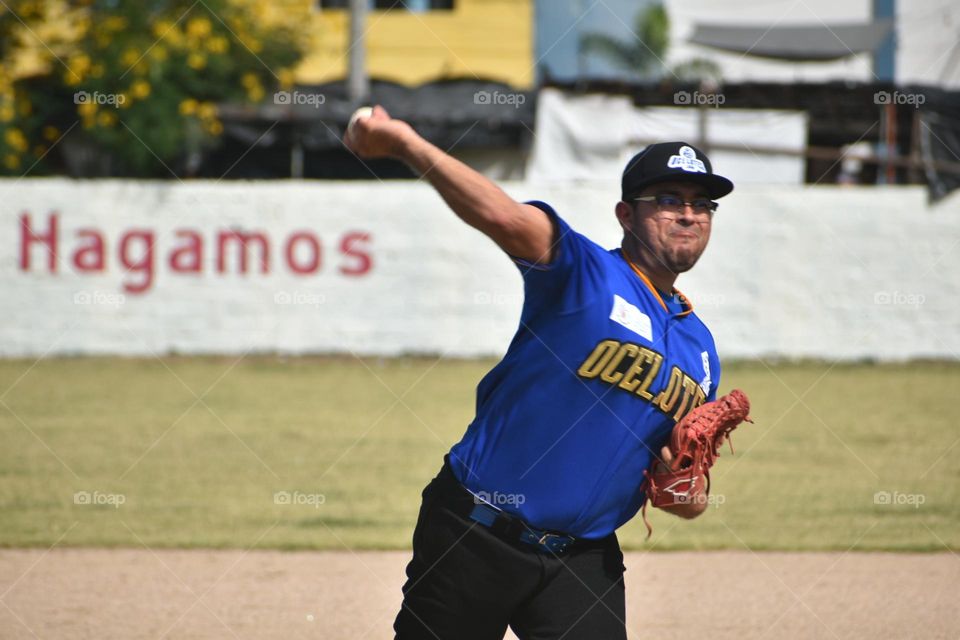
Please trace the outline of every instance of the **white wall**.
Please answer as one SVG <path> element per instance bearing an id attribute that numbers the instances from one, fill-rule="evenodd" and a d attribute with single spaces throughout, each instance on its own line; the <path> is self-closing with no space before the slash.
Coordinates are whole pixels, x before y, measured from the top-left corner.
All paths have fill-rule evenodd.
<path id="1" fill-rule="evenodd" d="M 955 90 L 960 88 L 960 10 L 960 5 L 954 0 L 897 0 L 897 25 L 896 76 L 898 84 L 915 84 L 932 85 Z"/>
<path id="2" fill-rule="evenodd" d="M 871 0 L 802 0 L 726 0 L 722 2 L 707 0 L 667 0 L 666 5 L 671 22 L 670 35 L 671 44 L 667 61 L 670 66 L 695 57 L 707 58 L 720 66 L 724 82 L 762 81 L 781 82 L 816 82 L 845 79 L 866 82 L 873 81 L 872 58 L 869 54 L 858 54 L 842 60 L 812 63 L 798 63 L 774 60 L 724 51 L 688 43 L 696 24 L 769 27 L 834 25 L 839 24 L 864 24 L 871 20 Z"/>
<path id="3" fill-rule="evenodd" d="M 725 52 L 689 43 L 695 24 L 721 24 L 735 26 L 778 26 L 862 24 L 872 21 L 871 0 L 802 0 L 725 0 L 721 2 L 710 0 L 666 0 L 671 23 L 671 45 L 667 62 L 671 65 L 698 56 L 707 58 L 719 64 L 726 82 L 759 81 L 790 82 L 802 81 L 815 82 L 832 80 L 875 81 L 871 54 L 859 54 L 840 61 L 812 63 L 794 63 Z M 960 46 L 957 35 L 960 30 L 960 4 L 953 0 L 896 0 L 896 44 L 895 76 L 897 84 L 923 84 L 955 88 L 960 87 Z"/>
<path id="4" fill-rule="evenodd" d="M 428 352 L 465 356 L 502 353 L 516 327 L 523 287 L 517 271 L 490 241 L 457 220 L 423 183 L 162 183 L 36 179 L 0 183 L 0 356 L 33 356 L 65 354 L 242 353 L 249 351 L 378 353 Z M 722 202 L 710 247 L 699 265 L 677 282 L 715 333 L 722 356 L 784 356 L 856 358 L 960 357 L 960 197 L 928 208 L 921 188 L 742 187 Z M 543 186 L 507 184 L 511 196 L 551 201 L 576 229 L 609 247 L 620 242 L 613 212 L 617 181 Z M 254 251 L 246 274 L 239 274 L 236 255 L 217 268 L 216 234 L 229 230 L 262 231 L 270 246 L 269 273 L 261 274 Z M 32 244 L 29 270 L 21 268 L 21 215 L 28 212 L 34 232 L 46 232 L 53 211 L 58 215 L 58 266 L 54 274 L 47 267 L 46 244 Z M 317 271 L 300 276 L 289 266 L 284 247 L 297 232 L 307 232 L 322 247 Z M 203 269 L 197 274 L 176 273 L 169 264 L 170 253 L 184 244 L 183 230 L 196 230 L 204 244 Z M 93 241 L 76 236 L 81 229 L 98 231 L 105 239 L 105 271 L 81 274 L 71 265 L 77 248 Z M 139 264 L 147 231 L 154 233 L 154 275 L 147 288 L 144 271 L 121 267 L 121 239 L 127 236 L 126 263 Z M 310 242 L 302 235 L 292 256 L 295 266 L 311 267 Z"/>
<path id="5" fill-rule="evenodd" d="M 656 107 L 636 108 L 628 97 L 598 93 L 578 94 L 545 87 L 539 93 L 536 118 L 536 129 L 526 175 L 531 182 L 544 183 L 567 182 L 572 179 L 595 180 L 616 179 L 632 156 L 640 149 L 654 141 L 683 140 L 700 145 L 700 110 L 681 107 Z M 707 145 L 723 145 L 733 150 L 709 151 L 712 163 L 737 184 L 756 183 L 803 184 L 805 163 L 803 158 L 785 155 L 775 156 L 755 153 L 752 149 L 764 147 L 799 152 L 806 148 L 808 117 L 805 112 L 778 110 L 753 110 L 712 107 L 704 111 Z M 684 91 L 675 95 L 688 101 L 701 100 L 707 97 Z"/>

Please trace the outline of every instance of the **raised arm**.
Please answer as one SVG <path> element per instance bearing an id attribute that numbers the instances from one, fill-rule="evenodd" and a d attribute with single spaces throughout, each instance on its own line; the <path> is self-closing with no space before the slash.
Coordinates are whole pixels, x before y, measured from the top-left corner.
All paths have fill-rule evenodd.
<path id="1" fill-rule="evenodd" d="M 344 142 L 348 148 L 362 158 L 392 157 L 403 161 L 427 179 L 457 216 L 492 239 L 500 248 L 510 255 L 533 263 L 548 263 L 552 260 L 553 225 L 545 213 L 536 207 L 519 203 L 512 199 L 496 184 L 419 136 L 408 123 L 390 117 L 386 110 L 377 106 L 370 117 L 361 118 L 350 128 Z"/>

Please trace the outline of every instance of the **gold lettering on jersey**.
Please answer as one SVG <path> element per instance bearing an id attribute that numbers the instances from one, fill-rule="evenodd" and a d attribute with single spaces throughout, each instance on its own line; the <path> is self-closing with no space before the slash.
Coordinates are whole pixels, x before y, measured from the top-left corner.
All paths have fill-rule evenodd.
<path id="1" fill-rule="evenodd" d="M 606 340 L 597 344 L 593 351 L 581 365 L 578 370 L 578 375 L 588 379 L 596 378 L 603 370 L 617 351 L 619 346 L 619 342 L 615 340 Z"/>
<path id="2" fill-rule="evenodd" d="M 652 395 L 649 391 L 651 384 L 659 370 L 663 360 L 663 356 L 645 347 L 641 347 L 640 352 L 629 369 L 625 373 L 619 385 L 621 389 L 632 392 L 648 401 L 652 401 Z M 643 380 L 638 377 L 644 375 Z"/>
<path id="3" fill-rule="evenodd" d="M 695 397 L 696 391 L 699 390 L 702 392 L 696 382 L 688 376 L 684 376 L 682 383 L 682 397 L 677 410 L 674 416 L 674 420 L 678 421 L 680 416 L 684 415 L 688 409 L 690 403 Z"/>
<path id="4" fill-rule="evenodd" d="M 662 391 L 654 401 L 664 413 L 669 413 L 675 405 L 679 396 L 683 378 L 683 372 L 675 364 L 671 370 L 667 388 Z"/>
<path id="5" fill-rule="evenodd" d="M 636 357 L 639 350 L 639 346 L 629 343 L 623 343 L 619 348 L 615 355 L 606 366 L 600 376 L 603 381 L 613 384 L 618 383 L 625 373 L 616 370 L 628 354 L 632 357 Z"/>
<path id="6" fill-rule="evenodd" d="M 652 404 L 675 421 L 679 421 L 685 414 L 705 401 L 706 396 L 696 380 L 674 364 L 665 387 L 658 392 L 650 390 L 664 361 L 663 355 L 649 348 L 631 343 L 608 339 L 599 342 L 576 371 L 580 377 L 587 379 L 599 379 L 624 391 L 631 393 Z"/>

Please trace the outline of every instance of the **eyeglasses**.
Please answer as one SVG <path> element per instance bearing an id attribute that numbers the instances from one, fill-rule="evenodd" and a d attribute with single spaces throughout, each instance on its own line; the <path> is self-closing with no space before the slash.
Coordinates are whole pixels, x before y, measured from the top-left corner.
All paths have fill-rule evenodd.
<path id="1" fill-rule="evenodd" d="M 706 198 L 698 198 L 691 201 L 686 201 L 679 197 L 672 195 L 665 194 L 661 195 L 636 197 L 631 200 L 645 202 L 655 202 L 660 210 L 671 213 L 680 214 L 685 206 L 689 205 L 692 209 L 695 216 L 705 217 L 709 217 L 718 209 L 719 203 Z"/>

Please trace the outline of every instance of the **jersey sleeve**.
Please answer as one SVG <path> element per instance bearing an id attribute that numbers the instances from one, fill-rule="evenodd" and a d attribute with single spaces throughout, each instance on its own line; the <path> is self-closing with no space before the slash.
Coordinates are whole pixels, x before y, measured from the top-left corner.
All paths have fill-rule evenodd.
<path id="1" fill-rule="evenodd" d="M 553 239 L 551 245 L 551 262 L 544 264 L 536 264 L 511 255 L 524 280 L 524 306 L 523 315 L 527 317 L 544 310 L 551 309 L 558 313 L 570 313 L 589 305 L 599 296 L 604 287 L 603 264 L 597 252 L 603 249 L 571 228 L 548 204 L 538 201 L 526 202 L 545 212 L 553 225 Z"/>

